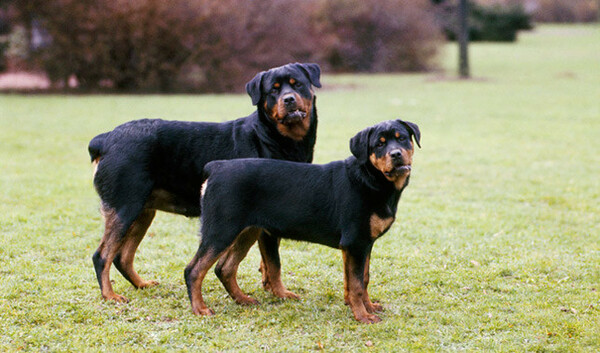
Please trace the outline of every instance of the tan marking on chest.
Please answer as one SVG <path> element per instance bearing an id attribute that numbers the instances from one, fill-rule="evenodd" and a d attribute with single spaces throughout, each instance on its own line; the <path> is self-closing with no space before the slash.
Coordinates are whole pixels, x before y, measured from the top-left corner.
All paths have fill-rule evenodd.
<path id="1" fill-rule="evenodd" d="M 395 180 L 393 181 L 396 189 L 398 190 L 402 190 L 406 183 L 406 181 L 410 173 L 411 172 L 407 172 L 407 173 L 397 176 Z"/>
<path id="2" fill-rule="evenodd" d="M 374 213 L 370 218 L 370 225 L 371 235 L 372 239 L 376 239 L 382 234 L 389 229 L 394 221 L 394 217 L 391 217 L 383 219 Z"/>

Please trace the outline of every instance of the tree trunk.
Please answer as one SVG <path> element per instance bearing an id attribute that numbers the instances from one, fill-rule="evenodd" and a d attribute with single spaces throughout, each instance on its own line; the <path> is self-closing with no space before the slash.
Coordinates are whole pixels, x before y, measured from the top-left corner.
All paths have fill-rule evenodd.
<path id="1" fill-rule="evenodd" d="M 468 26 L 468 0 L 460 0 L 458 9 L 459 23 L 459 31 L 458 35 L 459 49 L 459 76 L 462 78 L 469 78 L 470 74 L 468 56 L 468 43 L 469 39 Z"/>

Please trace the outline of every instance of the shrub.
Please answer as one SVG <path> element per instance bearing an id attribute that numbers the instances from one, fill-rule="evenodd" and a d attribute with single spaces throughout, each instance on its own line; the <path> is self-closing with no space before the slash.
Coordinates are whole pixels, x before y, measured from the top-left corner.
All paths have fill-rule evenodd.
<path id="1" fill-rule="evenodd" d="M 528 30 L 532 28 L 530 17 L 521 6 L 505 6 L 495 5 L 488 7 L 474 4 L 471 17 L 473 21 L 473 24 L 470 35 L 472 40 L 491 41 L 515 41 L 518 30 Z"/>
<path id="2" fill-rule="evenodd" d="M 538 0 L 537 5 L 533 13 L 533 17 L 535 21 L 544 22 L 589 22 L 598 21 L 600 14 L 600 3 L 596 0 L 571 0 L 567 1 L 561 0 Z"/>
<path id="3" fill-rule="evenodd" d="M 118 89 L 149 89 L 168 90 L 178 67 L 189 54 L 190 50 L 186 37 L 178 35 L 188 26 L 195 25 L 187 19 L 189 14 L 183 1 L 164 2 L 159 0 L 105 0 L 99 1 L 83 0 L 67 0 L 45 1 L 41 0 L 37 7 L 39 16 L 43 19 L 42 25 L 48 32 L 52 42 L 47 48 L 41 50 L 39 54 L 46 70 L 53 80 L 66 80 L 71 74 L 75 74 L 81 86 L 85 88 L 98 87 L 102 81 L 109 81 Z"/>
<path id="4" fill-rule="evenodd" d="M 516 5 L 524 7 L 527 13 L 531 15 L 533 20 L 537 22 L 561 22 L 565 23 L 584 22 L 589 22 L 598 21 L 600 14 L 600 2 L 597 0 L 477 0 L 477 3 L 486 6 L 500 5 L 503 6 L 514 6 Z M 445 1 L 443 0 L 431 0 L 435 2 Z"/>
<path id="5" fill-rule="evenodd" d="M 227 0 L 24 0 L 18 5 L 40 24 L 51 40 L 48 45 L 39 49 L 36 55 L 52 80 L 66 82 L 68 77 L 75 74 L 81 87 L 94 89 L 109 86 L 117 90 L 226 92 L 243 90 L 244 85 L 257 71 L 295 61 L 315 61 L 337 71 L 381 71 L 420 70 L 429 68 L 439 43 L 439 36 L 432 17 L 428 0 L 302 0 L 257 0 L 249 1 Z"/>
<path id="6" fill-rule="evenodd" d="M 483 5 L 469 0 L 469 12 L 468 25 L 469 39 L 472 41 L 506 41 L 511 42 L 516 40 L 518 31 L 532 28 L 530 17 L 521 5 L 517 4 L 509 5 L 503 5 L 499 2 L 492 5 Z M 458 31 L 457 13 L 457 2 L 446 1 L 438 7 L 438 17 L 444 29 L 444 32 L 449 40 L 456 40 Z"/>
<path id="7" fill-rule="evenodd" d="M 204 7 L 202 16 L 207 20 L 195 31 L 187 34 L 195 43 L 194 48 L 184 64 L 178 80 L 189 88 L 205 91 L 238 91 L 243 89 L 245 82 L 249 81 L 258 71 L 296 61 L 316 61 L 318 49 L 318 34 L 314 32 L 310 21 L 311 1 L 277 0 L 258 0 L 248 1 L 226 0 L 214 0 L 212 1 L 198 1 L 199 7 Z M 194 73 L 195 79 L 187 74 Z"/>
<path id="8" fill-rule="evenodd" d="M 431 68 L 441 37 L 432 12 L 433 6 L 426 0 L 330 0 L 322 2 L 320 10 L 322 26 L 327 35 L 324 53 L 326 61 L 334 71 L 366 71 L 370 72 L 387 71 L 413 71 Z"/>
<path id="9" fill-rule="evenodd" d="M 256 71 L 296 60 L 310 60 L 315 49 L 311 41 L 309 23 L 295 13 L 307 5 L 294 3 L 290 0 L 269 1 L 261 0 L 239 2 L 232 0 L 98 0 L 58 0 L 54 1 L 32 0 L 52 41 L 49 47 L 39 51 L 38 56 L 52 79 L 62 81 L 74 73 L 82 88 L 95 88 L 107 83 L 119 90 L 175 91 L 186 90 L 198 90 L 218 92 L 241 89 Z M 288 11 L 291 5 L 296 11 Z M 285 30 L 294 26 L 294 30 Z"/>

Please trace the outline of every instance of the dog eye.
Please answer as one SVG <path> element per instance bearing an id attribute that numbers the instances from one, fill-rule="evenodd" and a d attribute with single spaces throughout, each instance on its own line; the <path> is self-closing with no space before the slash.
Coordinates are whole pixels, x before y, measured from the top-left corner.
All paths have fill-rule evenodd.
<path id="1" fill-rule="evenodd" d="M 379 148 L 383 147 L 385 143 L 380 141 L 378 141 L 376 145 L 377 148 Z"/>
<path id="2" fill-rule="evenodd" d="M 301 82 L 297 81 L 294 83 L 295 88 L 296 87 L 298 87 L 298 88 L 303 86 Z"/>

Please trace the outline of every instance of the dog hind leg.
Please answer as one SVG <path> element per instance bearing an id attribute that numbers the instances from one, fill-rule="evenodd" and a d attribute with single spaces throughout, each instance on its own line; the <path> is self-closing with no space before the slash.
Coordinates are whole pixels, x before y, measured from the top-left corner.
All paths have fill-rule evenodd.
<path id="1" fill-rule="evenodd" d="M 143 280 L 135 270 L 133 264 L 137 248 L 144 237 L 154 218 L 156 211 L 154 210 L 144 209 L 129 228 L 123 239 L 123 241 L 113 261 L 114 265 L 125 278 L 136 288 L 144 288 L 156 285 L 159 283 L 155 281 L 149 281 Z"/>
<path id="2" fill-rule="evenodd" d="M 200 245 L 194 257 L 186 267 L 184 273 L 188 294 L 191 304 L 193 313 L 197 315 L 214 315 L 214 311 L 207 307 L 203 299 L 202 292 L 202 283 L 208 271 L 212 266 L 232 245 L 241 231 L 226 231 L 217 228 L 214 232 L 208 222 L 202 224 Z M 249 248 L 252 244 L 250 241 L 250 245 L 243 244 Z"/>
<path id="3" fill-rule="evenodd" d="M 247 305 L 258 304 L 258 301 L 245 294 L 240 288 L 236 280 L 237 272 L 240 263 L 245 257 L 252 246 L 256 241 L 261 231 L 259 228 L 248 228 L 240 233 L 233 244 L 221 258 L 215 268 L 215 273 L 222 283 L 230 295 L 238 304 Z"/>
<path id="4" fill-rule="evenodd" d="M 139 240 L 131 240 L 130 238 L 132 233 L 130 229 L 143 210 L 143 202 L 131 203 L 126 206 L 118 209 L 103 203 L 101 211 L 105 221 L 105 228 L 103 237 L 98 248 L 92 257 L 93 262 L 103 298 L 109 300 L 114 300 L 118 302 L 127 302 L 128 299 L 114 292 L 110 279 L 110 269 L 111 265 L 117 256 L 122 257 L 121 252 L 125 244 L 132 242 L 139 244 Z M 132 249 L 131 245 L 128 245 L 127 249 Z"/>
<path id="5" fill-rule="evenodd" d="M 122 236 L 125 226 L 118 216 L 114 209 L 103 207 L 102 212 L 105 222 L 105 228 L 103 237 L 98 248 L 92 257 L 93 262 L 97 278 L 101 291 L 102 297 L 107 300 L 113 300 L 119 302 L 127 302 L 128 299 L 114 292 L 110 279 L 110 269 L 113 259 L 117 254 L 122 244 Z"/>

